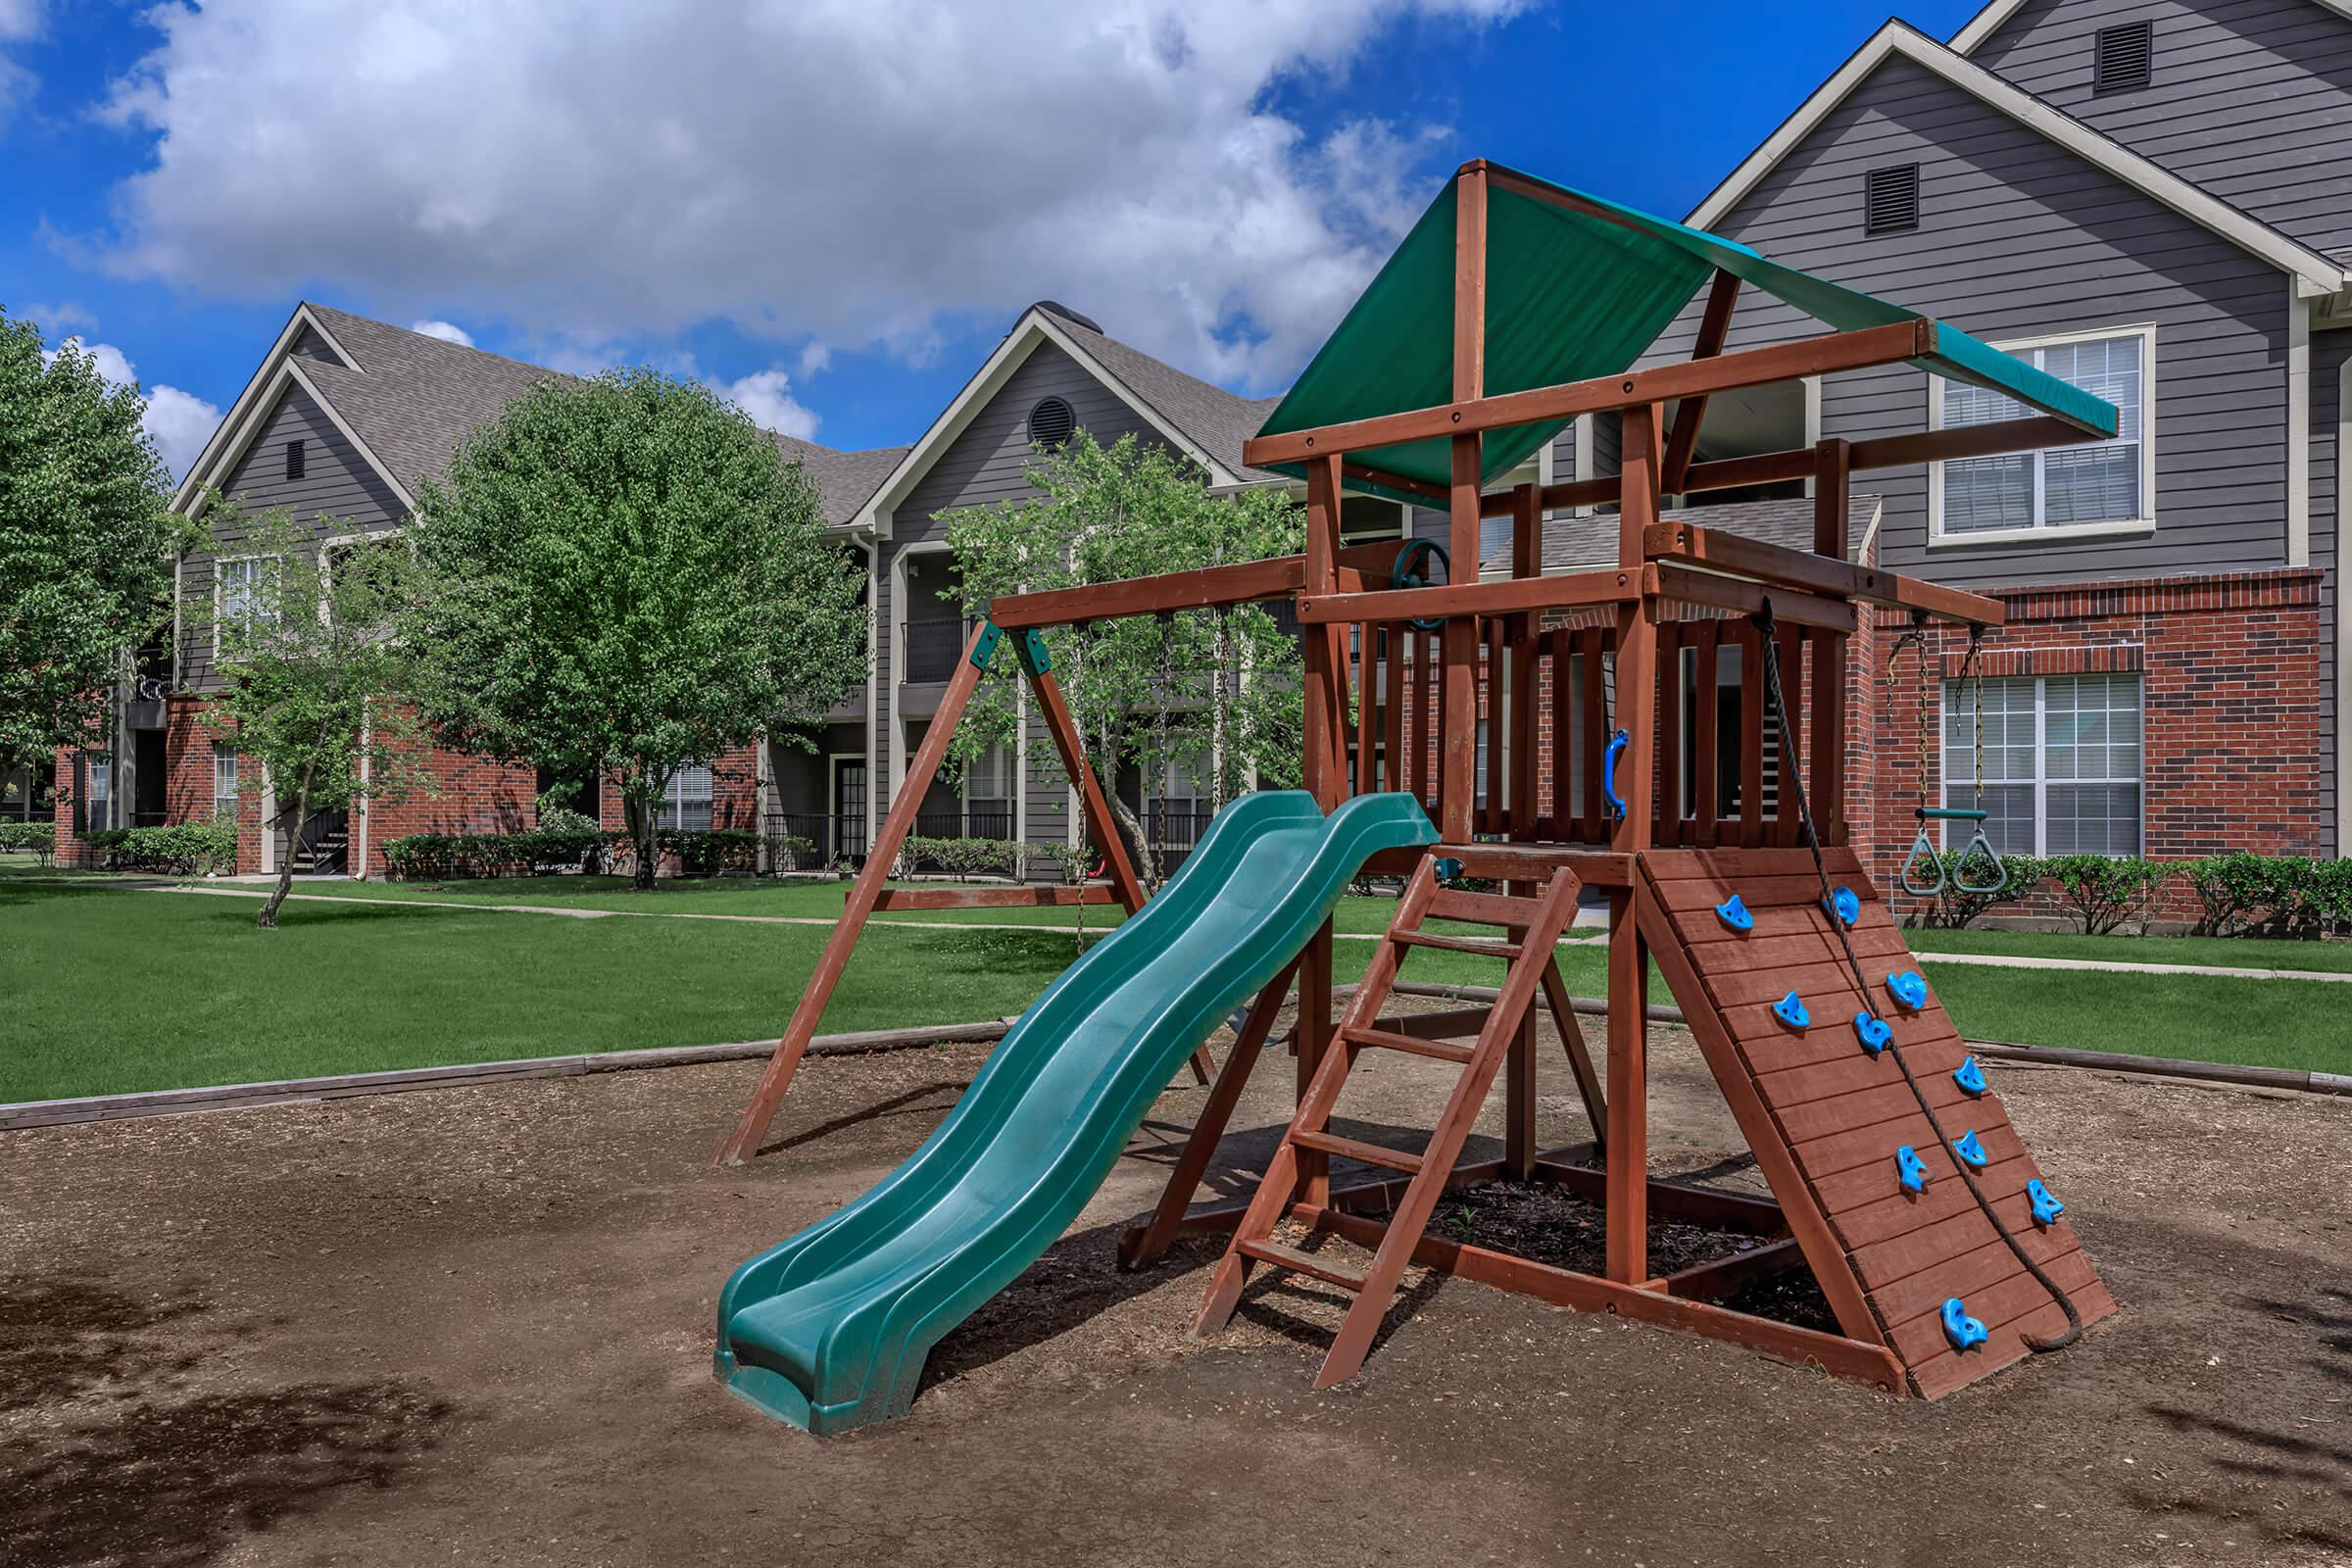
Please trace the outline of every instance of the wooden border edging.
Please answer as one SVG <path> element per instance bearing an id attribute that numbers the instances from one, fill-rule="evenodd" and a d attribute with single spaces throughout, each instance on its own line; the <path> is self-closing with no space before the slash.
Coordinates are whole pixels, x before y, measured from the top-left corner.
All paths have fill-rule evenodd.
<path id="1" fill-rule="evenodd" d="M 2272 1068 L 1967 1039 L 1963 1042 L 1970 1050 L 1995 1059 L 2150 1075 L 2352 1098 L 2352 1076 L 2313 1070 Z M 1444 1000 L 1493 1001 L 1496 988 L 1399 981 L 1392 988 L 1397 993 Z M 1650 1004 L 1646 1016 L 1653 1022 L 1684 1023 L 1684 1014 L 1678 1006 Z M 1602 999 L 1575 997 L 1570 999 L 1574 1011 L 1601 1016 L 1608 1010 Z"/>
<path id="2" fill-rule="evenodd" d="M 661 1048 L 491 1062 L 8 1103 L 0 1103 L 0 1132 L 102 1121 L 288 1104 L 417 1091 L 769 1057 L 772 1040 L 687 1047 Z M 1011 1018 L 899 1029 L 850 1032 L 814 1037 L 808 1050 L 815 1054 L 849 1055 L 941 1044 L 992 1042 L 1005 1034 Z"/>

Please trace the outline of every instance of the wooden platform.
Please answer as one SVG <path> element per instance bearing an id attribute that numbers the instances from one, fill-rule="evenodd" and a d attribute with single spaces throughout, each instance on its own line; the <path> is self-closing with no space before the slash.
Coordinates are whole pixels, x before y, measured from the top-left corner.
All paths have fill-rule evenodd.
<path id="1" fill-rule="evenodd" d="M 1888 1347 L 1905 1366 L 1913 1393 L 1935 1398 L 2027 1356 L 2026 1339 L 2053 1337 L 2067 1326 L 2063 1309 L 2013 1254 L 1971 1197 L 1889 1051 L 1874 1056 L 1859 1043 L 1851 1020 L 1865 1006 L 1893 1027 L 1893 1038 L 1951 1138 L 1975 1130 L 1990 1159 L 1977 1176 L 2004 1227 L 2072 1298 L 2086 1324 L 2117 1310 L 2070 1224 L 2034 1225 L 2024 1189 L 2040 1173 L 1992 1092 L 1971 1097 L 1952 1077 L 1968 1053 L 1932 988 L 1926 1005 L 1914 1014 L 1897 1007 L 1883 984 L 1888 973 L 1919 967 L 1879 895 L 1849 849 L 1826 852 L 1832 881 L 1852 888 L 1863 904 L 1851 940 L 1872 994 L 1858 996 L 1820 896 L 1811 857 L 1804 849 L 1651 850 L 1638 856 L 1642 930 L 1847 1336 Z M 1989 1332 L 1985 1346 L 1955 1353 L 1939 1326 L 1941 1302 L 1956 1295 Z M 1895 1150 L 1908 1144 L 1929 1167 L 1925 1192 L 1912 1196 L 1898 1186 Z M 1772 1004 L 1793 989 L 1811 1015 L 1809 1028 L 1793 1031 L 1775 1016 Z M 1754 915 L 1752 932 L 1736 932 L 1713 911 L 1735 893 Z"/>

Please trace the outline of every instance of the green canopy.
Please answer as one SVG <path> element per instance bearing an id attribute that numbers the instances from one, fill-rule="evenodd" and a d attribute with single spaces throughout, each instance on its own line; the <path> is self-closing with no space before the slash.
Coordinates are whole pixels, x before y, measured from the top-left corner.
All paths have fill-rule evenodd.
<path id="1" fill-rule="evenodd" d="M 1509 177 L 1557 192 L 1564 205 L 1489 180 L 1485 391 L 1493 395 L 1617 374 L 1631 368 L 1720 269 L 1842 331 L 1921 319 L 1917 313 L 1780 265 L 1737 242 L 1525 175 Z M 1457 201 L 1451 184 L 1420 219 L 1259 431 L 1279 434 L 1447 404 L 1452 395 L 1453 280 Z M 1986 388 L 2104 437 L 2116 434 L 2117 412 L 2109 403 L 1939 322 L 1936 355 L 1911 362 L 1923 370 Z M 1436 439 L 1350 453 L 1352 462 L 1440 487 L 1450 483 L 1449 443 Z M 1494 481 L 1552 439 L 1568 421 L 1558 420 L 1489 430 L 1483 447 L 1483 480 Z"/>

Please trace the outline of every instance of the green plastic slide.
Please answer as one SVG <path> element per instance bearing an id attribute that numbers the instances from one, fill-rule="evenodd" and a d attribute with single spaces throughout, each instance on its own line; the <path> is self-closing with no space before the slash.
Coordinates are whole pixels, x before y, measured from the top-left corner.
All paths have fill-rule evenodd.
<path id="1" fill-rule="evenodd" d="M 1323 923 L 1363 862 L 1380 851 L 1432 844 L 1437 834 L 1415 800 L 1399 793 L 1360 796 L 1325 818 L 1303 792 L 1250 793 L 1223 810 L 1164 890 L 1061 974 L 1010 1028 L 940 1127 L 903 1165 L 856 1201 L 736 1269 L 719 1298 L 715 1373 L 735 1393 L 765 1411 L 820 1435 L 882 1421 L 908 1408 L 930 1348 L 983 1302 L 1012 1283 L 1075 1219 L 1186 1057 L 1237 1005 L 1272 980 Z"/>

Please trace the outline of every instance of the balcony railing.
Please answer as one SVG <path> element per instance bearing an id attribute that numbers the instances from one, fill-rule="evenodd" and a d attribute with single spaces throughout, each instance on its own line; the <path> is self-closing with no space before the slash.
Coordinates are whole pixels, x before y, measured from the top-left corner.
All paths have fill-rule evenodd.
<path id="1" fill-rule="evenodd" d="M 922 683 L 944 682 L 951 678 L 961 656 L 968 632 L 960 619 L 908 620 L 905 628 L 905 666 L 901 676 L 905 681 Z"/>

